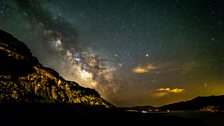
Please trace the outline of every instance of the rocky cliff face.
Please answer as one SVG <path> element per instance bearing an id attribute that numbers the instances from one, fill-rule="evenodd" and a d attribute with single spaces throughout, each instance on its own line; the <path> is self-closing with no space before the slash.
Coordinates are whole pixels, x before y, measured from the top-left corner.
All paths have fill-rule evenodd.
<path id="1" fill-rule="evenodd" d="M 95 106 L 102 106 L 108 108 L 113 107 L 112 105 L 100 97 L 100 95 L 93 89 L 85 88 L 80 86 L 74 82 L 67 81 L 60 76 L 57 72 L 49 68 L 43 67 L 39 62 L 37 58 L 33 57 L 30 51 L 26 46 L 26 45 L 15 38 L 11 35 L 5 32 L 0 30 L 0 103 L 54 103 L 77 104 L 81 104 Z"/>

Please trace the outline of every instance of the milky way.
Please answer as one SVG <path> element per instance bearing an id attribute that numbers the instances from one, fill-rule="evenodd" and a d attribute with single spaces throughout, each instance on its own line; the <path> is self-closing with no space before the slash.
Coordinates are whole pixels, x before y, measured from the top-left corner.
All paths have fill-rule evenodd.
<path id="1" fill-rule="evenodd" d="M 224 23 L 223 19 L 224 11 L 224 2 L 221 0 L 182 0 L 178 1 L 160 0 L 110 0 L 106 1 L 102 0 L 56 0 L 52 1 L 48 0 L 0 0 L 0 28 L 12 34 L 20 40 L 25 42 L 32 52 L 40 61 L 44 65 L 52 68 L 59 72 L 65 79 L 76 81 L 82 86 L 93 88 L 100 92 L 102 97 L 114 104 L 120 106 L 143 105 L 153 105 L 157 106 L 188 99 L 201 95 L 205 96 L 210 95 L 219 95 L 223 94 L 224 86 L 224 60 L 223 55 L 224 51 Z"/>
<path id="2" fill-rule="evenodd" d="M 75 43 L 77 40 L 76 30 L 67 22 L 59 18 L 54 16 L 51 12 L 45 9 L 39 1 L 31 1 L 27 0 L 21 1 L 17 0 L 17 4 L 19 8 L 24 14 L 24 15 L 30 22 L 34 21 L 38 26 L 42 28 L 43 34 L 42 32 L 44 38 L 49 46 L 58 53 L 60 57 L 63 57 L 63 63 L 59 65 L 65 68 L 62 70 L 66 73 L 64 75 L 66 79 L 73 80 L 79 83 L 83 86 L 93 88 L 100 92 L 104 98 L 108 98 L 107 94 L 115 93 L 119 85 L 117 83 L 115 86 L 114 75 L 114 70 L 113 66 L 108 67 L 106 63 L 102 59 L 89 49 L 85 51 L 78 48 L 76 44 L 72 45 L 68 44 L 72 42 Z M 58 61 L 53 61 L 56 62 Z"/>

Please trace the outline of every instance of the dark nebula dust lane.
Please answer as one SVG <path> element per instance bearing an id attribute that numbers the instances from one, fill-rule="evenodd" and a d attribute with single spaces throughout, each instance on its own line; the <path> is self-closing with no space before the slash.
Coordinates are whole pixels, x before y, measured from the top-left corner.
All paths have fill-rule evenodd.
<path id="1" fill-rule="evenodd" d="M 114 104 L 120 106 L 147 105 L 160 106 L 166 104 L 189 99 L 197 96 L 222 95 L 224 88 L 224 57 L 222 56 L 224 52 L 224 22 L 223 18 L 224 10 L 224 2 L 221 0 L 190 0 L 186 1 L 182 0 L 178 1 L 158 0 L 110 0 L 106 1 L 102 0 L 68 0 L 64 1 L 58 0 L 0 0 L 0 29 L 4 30 L 12 34 L 20 40 L 25 42 L 32 52 L 40 61 L 44 65 L 52 68 L 59 72 L 65 79 L 77 81 L 81 86 L 93 88 L 100 92 L 102 97 Z"/>

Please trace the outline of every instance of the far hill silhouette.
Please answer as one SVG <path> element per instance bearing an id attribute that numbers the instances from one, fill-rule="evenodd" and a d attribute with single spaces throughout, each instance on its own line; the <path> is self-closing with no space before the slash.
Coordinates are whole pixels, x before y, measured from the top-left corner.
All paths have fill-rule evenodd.
<path id="1" fill-rule="evenodd" d="M 224 95 L 220 95 L 222 96 L 215 96 L 201 97 L 197 97 L 193 99 L 188 101 L 184 101 L 172 104 L 167 105 L 160 107 L 159 108 L 159 109 L 164 110 L 173 110 L 171 111 L 179 110 L 202 111 L 223 111 L 224 109 Z"/>

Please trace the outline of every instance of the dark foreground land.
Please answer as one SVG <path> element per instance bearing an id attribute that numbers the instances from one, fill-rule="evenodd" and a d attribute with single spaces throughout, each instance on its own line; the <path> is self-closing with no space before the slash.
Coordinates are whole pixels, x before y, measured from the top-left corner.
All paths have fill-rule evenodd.
<path id="1" fill-rule="evenodd" d="M 163 115 L 168 116 L 177 116 L 187 118 L 193 118 L 198 119 L 202 121 L 208 125 L 209 126 L 223 126 L 224 124 L 224 112 L 203 112 L 187 111 L 176 111 L 178 112 L 173 111 L 175 112 L 163 113 Z"/>
<path id="2" fill-rule="evenodd" d="M 89 107 L 85 106 L 63 105 L 46 105 L 41 104 L 39 105 L 35 104 L 31 105 L 25 104 L 0 104 L 0 126 L 9 125 L 19 126 L 22 125 L 61 125 L 65 126 L 86 125 L 106 125 L 104 126 L 111 125 L 131 125 L 142 126 L 140 125 L 151 126 L 167 125 L 178 126 L 206 126 L 204 123 L 197 119 L 190 118 L 186 118 L 175 116 L 164 116 L 163 114 L 155 113 L 147 113 L 147 114 L 131 112 L 125 112 L 121 110 L 117 109 L 108 109 Z"/>

